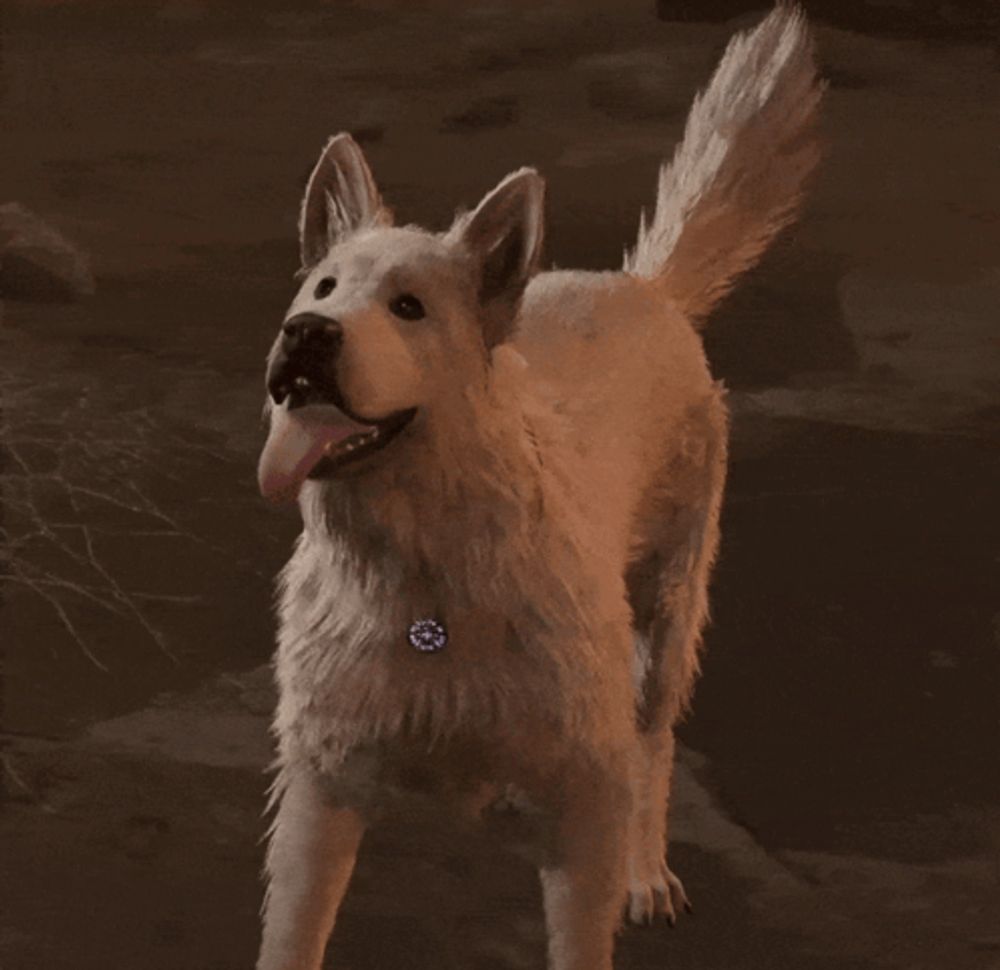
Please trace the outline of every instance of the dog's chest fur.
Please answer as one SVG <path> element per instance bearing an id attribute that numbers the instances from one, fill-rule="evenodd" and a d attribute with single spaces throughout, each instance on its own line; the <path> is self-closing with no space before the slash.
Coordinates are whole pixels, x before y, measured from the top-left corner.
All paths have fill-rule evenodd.
<path id="1" fill-rule="evenodd" d="M 397 536 L 382 532 L 377 521 L 354 510 L 331 530 L 309 525 L 284 573 L 277 671 L 281 695 L 276 723 L 283 761 L 306 759 L 325 774 L 342 776 L 361 769 L 390 786 L 449 757 L 456 743 L 481 752 L 468 763 L 477 764 L 486 781 L 512 782 L 519 751 L 553 764 L 576 746 L 607 753 L 620 750 L 632 724 L 633 702 L 629 678 L 631 638 L 628 609 L 617 570 L 568 541 L 566 525 L 522 497 L 501 494 L 470 504 L 489 520 L 461 522 L 458 534 L 489 536 L 487 542 L 439 550 L 439 561 L 430 561 L 412 549 L 401 552 Z M 436 617 L 447 627 L 448 644 L 439 652 L 421 654 L 406 639 L 410 624 L 425 617 Z M 388 522 L 406 521 L 409 517 L 395 508 Z M 372 758 L 383 766 L 372 774 Z"/>

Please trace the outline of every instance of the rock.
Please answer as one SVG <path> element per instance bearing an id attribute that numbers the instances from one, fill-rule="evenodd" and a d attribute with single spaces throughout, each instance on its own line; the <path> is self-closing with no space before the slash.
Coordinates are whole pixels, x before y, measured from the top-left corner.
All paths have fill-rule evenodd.
<path id="1" fill-rule="evenodd" d="M 94 294 L 95 283 L 87 257 L 60 233 L 22 205 L 15 203 L 0 204 L 0 296 L 13 299 L 48 302 L 75 301 Z"/>

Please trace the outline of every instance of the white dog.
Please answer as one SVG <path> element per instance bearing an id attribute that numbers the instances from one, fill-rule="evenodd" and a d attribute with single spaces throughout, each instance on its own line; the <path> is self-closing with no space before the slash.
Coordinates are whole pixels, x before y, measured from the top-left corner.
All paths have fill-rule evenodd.
<path id="1" fill-rule="evenodd" d="M 538 272 L 543 229 L 543 181 L 531 168 L 512 174 L 442 235 L 392 224 L 358 146 L 345 134 L 330 140 L 309 181 L 301 214 L 302 283 L 269 359 L 270 432 L 258 469 L 265 496 L 298 501 L 305 527 L 282 578 L 277 660 L 279 769 L 259 970 L 317 970 L 367 823 L 421 797 L 490 817 L 489 807 L 511 791 L 526 805 L 541 875 L 552 970 L 609 970 L 623 904 L 636 922 L 687 906 L 684 889 L 665 861 L 674 722 L 685 710 L 696 671 L 726 466 L 727 419 L 723 391 L 711 378 L 696 327 L 793 215 L 818 154 L 812 132 L 819 96 L 806 24 L 798 11 L 780 5 L 757 29 L 734 38 L 707 90 L 694 103 L 681 144 L 660 177 L 656 208 L 620 272 Z"/>

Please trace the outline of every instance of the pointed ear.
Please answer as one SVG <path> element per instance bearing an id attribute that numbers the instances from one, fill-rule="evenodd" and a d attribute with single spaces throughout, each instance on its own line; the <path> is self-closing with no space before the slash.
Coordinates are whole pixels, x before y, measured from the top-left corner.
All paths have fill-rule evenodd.
<path id="1" fill-rule="evenodd" d="M 391 223 L 391 215 L 384 206 L 361 149 L 348 133 L 340 133 L 328 141 L 309 179 L 302 204 L 299 224 L 302 265 L 308 268 L 323 258 L 331 245 L 348 234 L 364 226 L 387 225 Z"/>
<path id="2" fill-rule="evenodd" d="M 483 313 L 484 335 L 487 348 L 500 343 L 508 336 L 525 286 L 537 269 L 540 261 L 544 220 L 544 181 L 534 169 L 525 168 L 509 175 L 483 199 L 474 212 L 459 219 L 448 233 L 449 240 L 465 248 L 479 266 L 479 298 Z"/>

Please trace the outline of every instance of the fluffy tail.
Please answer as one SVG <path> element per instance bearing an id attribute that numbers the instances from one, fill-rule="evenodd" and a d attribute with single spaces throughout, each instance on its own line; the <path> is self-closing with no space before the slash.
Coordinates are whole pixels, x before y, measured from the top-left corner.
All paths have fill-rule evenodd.
<path id="1" fill-rule="evenodd" d="M 625 255 L 625 272 L 657 281 L 669 297 L 695 322 L 702 321 L 742 273 L 756 262 L 774 236 L 795 217 L 806 180 L 819 157 L 814 124 L 823 86 L 816 79 L 811 38 L 801 10 L 782 2 L 755 30 L 734 36 L 706 90 L 696 97 L 673 160 L 661 168 L 654 216 L 648 225 L 643 212 L 636 248 Z"/>

